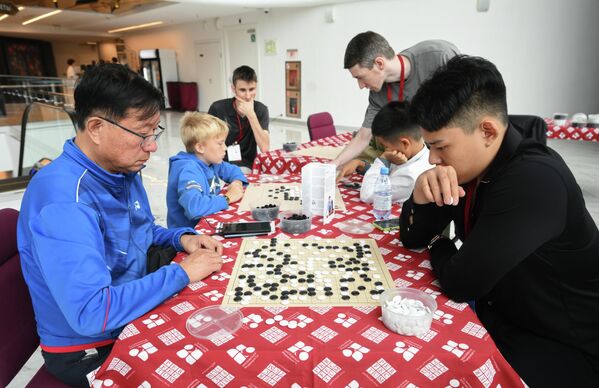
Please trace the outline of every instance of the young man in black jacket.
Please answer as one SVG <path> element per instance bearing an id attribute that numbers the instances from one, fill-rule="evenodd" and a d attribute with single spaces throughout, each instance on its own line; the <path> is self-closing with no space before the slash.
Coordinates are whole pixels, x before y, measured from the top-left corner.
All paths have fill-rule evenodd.
<path id="1" fill-rule="evenodd" d="M 585 207 L 583 195 L 572 174 L 560 156 L 550 148 L 531 139 L 524 139 L 508 120 L 505 86 L 501 75 L 493 64 L 481 58 L 460 56 L 451 60 L 422 85 L 412 102 L 414 117 L 423 129 L 423 137 L 430 146 L 430 163 L 437 166 L 418 176 L 412 196 L 403 206 L 401 217 L 401 240 L 407 248 L 428 246 L 434 271 L 445 294 L 457 302 L 475 300 L 477 313 L 504 356 L 529 386 L 536 387 L 569 386 L 599 386 L 599 231 Z M 464 244 L 459 248 L 440 234 L 452 219 L 456 225 L 456 234 Z"/>

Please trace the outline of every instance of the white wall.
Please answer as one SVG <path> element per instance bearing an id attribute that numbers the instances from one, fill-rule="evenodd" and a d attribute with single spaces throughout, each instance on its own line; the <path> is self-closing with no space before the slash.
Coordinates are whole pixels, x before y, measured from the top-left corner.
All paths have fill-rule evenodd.
<path id="1" fill-rule="evenodd" d="M 103 42 L 99 44 L 98 50 L 100 59 L 102 59 L 108 63 L 110 63 L 113 57 L 117 57 L 116 43 L 114 43 Z"/>
<path id="2" fill-rule="evenodd" d="M 329 7 L 301 9 L 274 9 L 268 14 L 256 13 L 221 19 L 223 26 L 236 24 L 241 17 L 243 24 L 256 24 L 259 51 L 259 99 L 268 105 L 272 117 L 284 114 L 284 65 L 287 49 L 298 49 L 302 67 L 302 120 L 314 112 L 326 110 L 332 113 L 337 124 L 358 127 L 361 123 L 367 103 L 367 91 L 358 89 L 357 84 L 343 67 L 343 57 L 346 44 L 357 33 L 372 29 L 387 38 L 397 52 L 424 39 L 442 38 L 454 42 L 463 53 L 483 56 L 496 64 L 503 75 L 508 89 L 508 102 L 510 113 L 528 113 L 547 116 L 556 111 L 599 113 L 599 73 L 596 69 L 599 62 L 599 24 L 595 18 L 599 13 L 599 0 L 491 0 L 490 10 L 484 14 L 476 12 L 476 0 L 398 0 L 358 2 L 334 6 L 336 18 L 334 23 L 325 23 L 325 12 Z M 194 42 L 224 38 L 212 20 L 183 25 L 124 37 L 128 48 L 174 48 L 177 52 L 181 80 L 192 81 L 195 77 Z M 264 56 L 264 39 L 276 39 L 278 52 L 275 56 Z"/>
<path id="3" fill-rule="evenodd" d="M 57 73 L 58 77 L 66 77 L 67 62 L 69 58 L 76 59 L 75 66 L 79 66 L 82 64 L 90 64 L 92 60 L 98 61 L 98 49 L 96 45 L 88 45 L 70 42 L 60 41 L 51 41 L 53 49 Z"/>

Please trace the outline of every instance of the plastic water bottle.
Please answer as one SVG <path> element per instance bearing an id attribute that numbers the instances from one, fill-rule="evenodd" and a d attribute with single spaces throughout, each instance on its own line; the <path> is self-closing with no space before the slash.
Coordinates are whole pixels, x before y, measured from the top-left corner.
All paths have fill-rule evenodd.
<path id="1" fill-rule="evenodd" d="M 389 176 L 389 169 L 386 167 L 381 167 L 380 174 L 375 183 L 374 199 L 373 206 L 373 214 L 376 220 L 382 220 L 389 219 L 391 214 L 392 197 L 391 188 L 391 184 Z"/>

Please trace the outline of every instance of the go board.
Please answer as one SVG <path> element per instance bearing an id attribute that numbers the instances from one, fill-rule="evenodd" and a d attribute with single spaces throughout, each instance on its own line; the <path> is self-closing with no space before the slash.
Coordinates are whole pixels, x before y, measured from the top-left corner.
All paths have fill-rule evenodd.
<path id="1" fill-rule="evenodd" d="M 238 208 L 238 213 L 247 212 L 251 211 L 250 204 L 259 202 L 262 203 L 271 199 L 280 201 L 280 211 L 295 210 L 301 211 L 301 183 L 259 183 L 257 184 L 250 184 L 246 189 L 242 200 Z M 347 210 L 337 186 L 335 189 L 336 194 L 335 203 L 335 209 L 342 211 Z"/>
<path id="2" fill-rule="evenodd" d="M 224 306 L 249 307 L 261 307 L 278 305 L 299 306 L 347 306 L 378 305 L 381 293 L 386 289 L 396 288 L 374 239 L 253 239 L 243 239 L 222 304 Z"/>
<path id="3" fill-rule="evenodd" d="M 305 156 L 318 157 L 328 159 L 334 159 L 343 151 L 344 147 L 322 146 L 316 146 L 308 148 L 291 152 L 289 155 L 294 156 Z"/>

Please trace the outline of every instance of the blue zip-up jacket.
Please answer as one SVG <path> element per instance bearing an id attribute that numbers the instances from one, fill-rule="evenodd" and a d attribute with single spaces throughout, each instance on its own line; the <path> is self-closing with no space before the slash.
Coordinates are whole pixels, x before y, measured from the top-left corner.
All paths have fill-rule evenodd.
<path id="1" fill-rule="evenodd" d="M 247 179 L 239 167 L 224 161 L 218 164 L 208 165 L 193 154 L 182 151 L 169 159 L 169 175 L 167 189 L 167 224 L 168 228 L 185 226 L 194 227 L 200 218 L 228 208 L 227 200 L 219 194 L 221 190 L 220 179 L 228 183 L 238 180 L 247 186 Z"/>
<path id="2" fill-rule="evenodd" d="M 138 174 L 110 174 L 89 159 L 71 139 L 64 144 L 62 154 L 33 177 L 23 198 L 17 231 L 22 270 L 32 298 L 42 349 L 51 352 L 68 352 L 100 346 L 113 342 L 123 326 L 144 314 L 187 285 L 190 279 L 178 264 L 165 266 L 146 276 L 146 256 L 149 245 L 173 246 L 181 252 L 180 238 L 183 233 L 194 232 L 191 228 L 168 230 L 155 224 L 145 190 Z"/>

